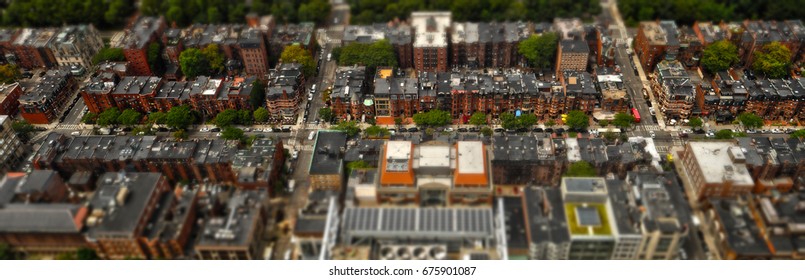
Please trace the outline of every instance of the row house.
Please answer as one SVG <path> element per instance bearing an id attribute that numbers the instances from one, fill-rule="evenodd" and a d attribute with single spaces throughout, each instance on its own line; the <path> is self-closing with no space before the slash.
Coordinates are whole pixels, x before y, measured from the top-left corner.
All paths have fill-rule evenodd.
<path id="1" fill-rule="evenodd" d="M 739 56 L 745 65 L 751 65 L 754 60 L 754 53 L 759 50 L 764 46 L 772 42 L 778 42 L 787 47 L 791 51 L 792 57 L 792 61 L 796 62 L 798 57 L 802 58 L 803 47 L 805 44 L 805 28 L 800 20 L 775 21 L 749 20 L 745 20 L 742 25 L 742 34 L 740 35 L 738 47 L 739 51 Z"/>
<path id="2" fill-rule="evenodd" d="M 147 17 L 141 17 L 130 27 L 124 30 L 122 36 L 110 42 L 110 46 L 123 49 L 124 56 L 130 67 L 132 75 L 147 76 L 159 74 L 153 69 L 148 60 L 148 48 L 151 43 L 159 42 L 166 27 L 165 18 Z"/>
<path id="3" fill-rule="evenodd" d="M 413 37 L 411 27 L 404 23 L 388 23 L 390 24 L 359 25 L 350 25 L 345 27 L 343 37 L 341 41 L 344 46 L 353 43 L 362 43 L 367 44 L 376 42 L 380 40 L 387 40 L 392 46 L 396 55 L 399 67 L 404 69 L 413 67 Z"/>
<path id="4" fill-rule="evenodd" d="M 341 67 L 337 69 L 335 81 L 332 86 L 332 91 L 330 94 L 330 106 L 336 118 L 343 119 L 359 119 L 364 116 L 369 117 L 374 117 L 371 100 L 367 104 L 364 96 L 368 90 L 368 83 L 366 77 L 366 70 L 365 66 L 356 66 L 354 67 Z"/>
<path id="5" fill-rule="evenodd" d="M 491 23 L 453 23 L 450 29 L 451 37 L 451 66 L 456 67 L 485 68 L 505 68 L 519 66 L 524 62 L 517 51 L 517 44 L 530 36 L 530 30 L 527 23 L 519 22 L 507 22 L 501 23 L 493 22 Z"/>
<path id="6" fill-rule="evenodd" d="M 266 90 L 266 105 L 272 116 L 280 116 L 284 118 L 292 118 L 296 113 L 300 100 L 306 91 L 305 86 L 305 78 L 301 70 L 301 65 L 297 63 L 282 63 L 269 73 L 269 79 Z"/>
<path id="7" fill-rule="evenodd" d="M 19 99 L 23 92 L 20 84 L 15 82 L 11 84 L 6 84 L 0 85 L 0 115 L 7 115 L 14 116 L 17 114 L 19 107 Z"/>
<path id="8" fill-rule="evenodd" d="M 705 116 L 714 116 L 717 122 L 730 122 L 742 112 L 750 100 L 750 96 L 749 91 L 741 80 L 734 80 L 728 72 L 721 72 L 716 75 L 716 78 L 711 81 L 710 86 L 705 83 L 697 86 L 697 104 L 700 109 L 700 115 Z"/>
<path id="9" fill-rule="evenodd" d="M 40 29 L 26 28 L 21 31 L 12 44 L 12 56 L 6 55 L 8 61 L 25 69 L 42 68 L 48 68 L 58 65 L 55 56 L 51 48 L 56 34 L 59 28 L 46 28 Z"/>
<path id="10" fill-rule="evenodd" d="M 448 35 L 451 24 L 451 12 L 415 12 L 411 14 L 412 27 L 415 33 L 413 48 L 414 68 L 418 71 L 447 71 L 449 60 L 448 54 L 450 41 Z"/>
<path id="11" fill-rule="evenodd" d="M 801 171 L 805 169 L 805 150 L 802 149 L 805 145 L 800 139 L 794 138 L 786 139 L 780 138 L 758 137 L 745 137 L 737 139 L 738 144 L 742 149 L 746 151 L 746 163 L 748 171 L 756 181 L 753 193 L 764 193 L 774 190 L 785 193 L 804 185 Z"/>
<path id="12" fill-rule="evenodd" d="M 643 68 L 648 72 L 652 71 L 657 64 L 663 60 L 672 60 L 676 59 L 680 46 L 679 47 L 678 30 L 676 24 L 672 21 L 654 21 L 650 22 L 641 22 L 638 31 L 637 36 L 634 41 L 634 50 Z"/>
<path id="13" fill-rule="evenodd" d="M 566 102 L 565 112 L 572 110 L 581 110 L 590 116 L 595 109 L 600 107 L 599 103 L 598 103 L 601 98 L 601 93 L 597 90 L 590 74 L 586 72 L 565 71 L 560 77 L 560 80 L 564 86 Z"/>
<path id="14" fill-rule="evenodd" d="M 197 24 L 181 31 L 179 39 L 175 39 L 175 31 L 171 30 L 165 37 L 164 41 L 170 43 L 171 49 L 164 52 L 170 57 L 186 48 L 193 48 L 202 49 L 213 44 L 217 45 L 220 52 L 227 58 L 226 65 L 227 71 L 231 74 L 238 73 L 242 70 L 245 74 L 260 76 L 267 74 L 268 66 L 268 50 L 263 33 L 256 29 L 250 28 L 244 25 L 207 25 Z"/>
<path id="15" fill-rule="evenodd" d="M 58 66 L 80 66 L 86 69 L 92 65 L 92 57 L 96 55 L 104 46 L 102 39 L 97 29 L 92 25 L 79 25 L 75 26 L 68 26 L 61 28 L 55 36 L 52 46 L 53 52 Z"/>
<path id="16" fill-rule="evenodd" d="M 803 109 L 805 109 L 805 79 L 801 78 L 784 80 L 785 79 L 753 80 L 745 79 L 740 80 L 746 85 L 746 87 L 749 92 L 749 97 L 745 111 L 750 112 L 769 120 L 791 121 L 804 118 Z"/>
<path id="17" fill-rule="evenodd" d="M 677 59 L 681 61 L 686 68 L 691 69 L 695 68 L 698 66 L 704 50 L 704 45 L 692 27 L 684 26 L 678 29 L 679 52 Z"/>
<path id="18" fill-rule="evenodd" d="M 664 60 L 657 64 L 657 68 L 651 78 L 651 84 L 653 92 L 660 99 L 660 109 L 669 120 L 674 119 L 686 119 L 691 115 L 696 94 L 696 88 L 682 64 L 678 61 Z"/>
<path id="19" fill-rule="evenodd" d="M 70 103 L 68 102 L 69 96 L 77 89 L 77 83 L 69 72 L 65 70 L 48 70 L 37 85 L 23 94 L 19 99 L 19 110 L 22 117 L 32 124 L 48 124 L 57 120 L 59 115 L 65 104 Z"/>
<path id="20" fill-rule="evenodd" d="M 613 68 L 603 67 L 601 68 L 596 68 L 594 73 L 596 86 L 601 93 L 600 107 L 602 111 L 609 112 L 619 112 L 626 113 L 630 109 L 631 104 L 627 94 L 625 86 L 622 79 L 622 74 L 616 72 Z"/>
<path id="21" fill-rule="evenodd" d="M 120 78 L 114 74 L 106 72 L 93 77 L 90 83 L 81 89 L 80 93 L 90 112 L 99 113 L 110 108 L 116 108 L 120 110 L 133 109 L 144 113 L 157 111 L 166 112 L 174 107 L 186 105 L 208 116 L 214 116 L 227 109 L 238 110 L 251 110 L 250 97 L 256 77 L 235 77 L 225 80 L 200 76 L 191 81 L 169 81 L 156 77 L 134 76 L 127 76 Z"/>
<path id="22" fill-rule="evenodd" d="M 259 150 L 238 150 L 236 142 L 218 139 L 212 140 L 174 141 L 147 136 L 109 136 L 67 137 L 53 132 L 45 140 L 46 144 L 41 146 L 34 156 L 33 160 L 35 169 L 53 169 L 66 176 L 78 172 L 117 172 L 123 170 L 134 170 L 140 172 L 161 172 L 170 182 L 189 181 L 230 184 L 246 188 L 266 188 L 278 178 L 278 171 L 284 159 L 282 154 L 277 152 L 283 150 L 281 141 L 271 140 L 261 145 Z"/>
<path id="23" fill-rule="evenodd" d="M 576 71 L 581 72 L 586 71 L 590 52 L 589 46 L 584 40 L 577 40 L 563 40 L 559 42 L 557 49 L 557 60 L 556 62 L 558 75 L 566 71 Z"/>
<path id="24" fill-rule="evenodd" d="M 298 45 L 313 53 L 316 45 L 315 30 L 315 25 L 311 22 L 304 22 L 297 24 L 284 24 L 276 26 L 267 37 L 269 42 L 269 52 L 272 65 L 277 63 L 284 48 L 291 45 Z"/>

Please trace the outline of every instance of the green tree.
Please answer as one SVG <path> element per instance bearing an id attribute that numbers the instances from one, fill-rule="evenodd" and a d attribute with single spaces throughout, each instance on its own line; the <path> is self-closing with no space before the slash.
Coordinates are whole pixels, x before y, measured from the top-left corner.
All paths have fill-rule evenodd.
<path id="1" fill-rule="evenodd" d="M 633 115 L 624 113 L 617 113 L 614 117 L 614 119 L 612 123 L 617 127 L 622 128 L 629 128 L 633 125 L 635 121 L 635 117 Z"/>
<path id="2" fill-rule="evenodd" d="M 726 40 L 722 40 L 710 45 L 704 50 L 701 61 L 701 65 L 707 70 L 712 73 L 723 71 L 728 69 L 739 61 L 737 46 Z"/>
<path id="3" fill-rule="evenodd" d="M 21 121 L 16 121 L 12 123 L 12 129 L 16 134 L 23 142 L 27 142 L 29 139 L 29 134 L 35 131 L 35 127 L 25 120 L 19 120 Z"/>
<path id="4" fill-rule="evenodd" d="M 374 69 L 378 66 L 389 66 L 394 67 L 398 65 L 397 57 L 394 52 L 393 46 L 386 40 L 381 40 L 370 44 L 358 43 L 351 43 L 341 48 L 338 57 L 338 61 L 340 65 L 365 65 L 367 68 Z"/>
<path id="5" fill-rule="evenodd" d="M 717 131 L 715 134 L 715 138 L 718 139 L 733 139 L 734 137 L 734 135 L 732 131 L 728 129 L 724 129 Z"/>
<path id="6" fill-rule="evenodd" d="M 582 111 L 576 110 L 568 112 L 565 124 L 569 126 L 570 128 L 575 129 L 586 129 L 589 125 L 589 117 Z"/>
<path id="7" fill-rule="evenodd" d="M 184 24 L 185 21 L 183 12 L 182 7 L 173 5 L 171 5 L 167 11 L 165 15 L 167 22 L 171 23 Z"/>
<path id="8" fill-rule="evenodd" d="M 702 119 L 698 117 L 694 117 L 689 119 L 689 125 L 694 128 L 701 128 L 703 125 L 704 124 Z"/>
<path id="9" fill-rule="evenodd" d="M 354 121 L 341 121 L 332 129 L 336 130 L 341 131 L 345 133 L 350 137 L 352 137 L 358 134 L 360 130 L 357 125 L 358 124 Z"/>
<path id="10" fill-rule="evenodd" d="M 230 126 L 225 128 L 224 128 L 221 134 L 222 139 L 233 140 L 243 140 L 245 135 L 243 130 L 240 129 L 235 127 Z"/>
<path id="11" fill-rule="evenodd" d="M 798 138 L 801 139 L 805 138 L 805 129 L 799 129 L 790 134 L 790 137 L 794 138 Z"/>
<path id="12" fill-rule="evenodd" d="M 610 131 L 606 131 L 603 135 L 606 140 L 610 142 L 612 142 L 616 139 L 618 135 L 614 132 Z"/>
<path id="13" fill-rule="evenodd" d="M 521 116 L 517 118 L 518 122 L 518 128 L 528 128 L 534 126 L 537 122 L 538 120 L 535 114 L 526 113 L 521 115 Z"/>
<path id="14" fill-rule="evenodd" d="M 318 112 L 318 115 L 323 121 L 328 122 L 332 122 L 334 118 L 335 117 L 333 111 L 332 113 L 332 109 L 328 108 L 324 107 L 326 108 L 320 108 Z"/>
<path id="15" fill-rule="evenodd" d="M 109 2 L 109 9 L 105 12 L 104 17 L 107 23 L 115 25 L 122 23 L 126 16 L 132 12 L 132 4 L 125 0 L 113 0 Z"/>
<path id="16" fill-rule="evenodd" d="M 180 140 L 187 139 L 188 135 L 188 134 L 184 129 L 180 129 L 174 132 L 173 132 L 172 136 L 173 136 L 175 140 L 179 141 Z"/>
<path id="17" fill-rule="evenodd" d="M 313 0 L 308 2 L 300 5 L 298 11 L 298 16 L 301 21 L 307 21 L 319 23 L 322 23 L 330 13 L 331 7 L 327 0 Z"/>
<path id="18" fill-rule="evenodd" d="M 159 15 L 162 11 L 162 1 L 160 0 L 141 0 L 140 11 L 143 15 L 148 16 L 154 16 Z"/>
<path id="19" fill-rule="evenodd" d="M 122 48 L 110 48 L 106 47 L 101 49 L 92 59 L 92 64 L 98 64 L 107 61 L 126 61 Z"/>
<path id="20" fill-rule="evenodd" d="M 518 46 L 518 52 L 526 58 L 534 67 L 543 68 L 549 67 L 554 63 L 554 59 L 556 52 L 558 37 L 557 33 L 545 33 L 541 35 L 534 35 L 520 42 Z"/>
<path id="21" fill-rule="evenodd" d="M 164 71 L 164 64 L 161 57 L 162 47 L 160 43 L 156 42 L 153 42 L 148 46 L 147 59 L 149 66 L 153 72 L 157 75 L 161 75 Z"/>
<path id="22" fill-rule="evenodd" d="M 380 127 L 376 125 L 372 125 L 365 130 L 366 135 L 369 136 L 374 136 L 381 137 L 388 136 L 390 133 L 388 129 Z"/>
<path id="23" fill-rule="evenodd" d="M 746 128 L 751 129 L 761 128 L 762 127 L 764 122 L 762 118 L 752 113 L 750 113 L 746 112 L 739 115 L 738 118 L 739 122 Z"/>
<path id="24" fill-rule="evenodd" d="M 239 122 L 239 115 L 238 111 L 231 109 L 227 109 L 217 114 L 214 119 L 214 123 L 219 127 L 227 127 L 235 124 Z"/>
<path id="25" fill-rule="evenodd" d="M 12 259 L 12 255 L 8 244 L 4 243 L 0 243 L 0 260 L 8 260 Z"/>
<path id="26" fill-rule="evenodd" d="M 90 112 L 88 112 L 82 117 L 81 122 L 87 124 L 93 124 L 97 121 L 98 115 L 98 114 Z"/>
<path id="27" fill-rule="evenodd" d="M 166 124 L 170 127 L 178 129 L 183 129 L 195 122 L 195 116 L 187 105 L 172 107 L 168 112 L 166 116 Z"/>
<path id="28" fill-rule="evenodd" d="M 254 120 L 259 123 L 264 123 L 268 121 L 270 117 L 270 115 L 268 111 L 265 107 L 258 107 L 253 113 Z"/>
<path id="29" fill-rule="evenodd" d="M 493 134 L 493 130 L 489 127 L 483 127 L 480 129 L 480 133 L 484 136 L 488 136 L 487 137 L 492 135 Z"/>
<path id="30" fill-rule="evenodd" d="M 225 58 L 222 53 L 221 53 L 217 44 L 211 44 L 200 51 L 205 56 L 206 60 L 209 64 L 208 66 L 211 71 L 213 71 L 211 74 L 219 73 L 223 71 L 225 66 Z"/>
<path id="31" fill-rule="evenodd" d="M 764 74 L 770 78 L 781 78 L 787 76 L 791 61 L 791 51 L 784 45 L 776 41 L 766 45 L 760 50 L 756 51 L 754 54 L 755 59 L 752 65 L 753 69 Z"/>
<path id="32" fill-rule="evenodd" d="M 469 120 L 469 123 L 476 126 L 486 125 L 487 123 L 487 115 L 482 112 L 476 112 L 471 115 L 471 116 Z"/>
<path id="33" fill-rule="evenodd" d="M 245 16 L 247 12 L 247 9 L 245 4 L 243 3 L 239 3 L 235 6 L 230 8 L 228 12 L 228 21 L 231 22 L 237 22 L 242 21 Z"/>
<path id="34" fill-rule="evenodd" d="M 207 22 L 210 23 L 219 23 L 222 21 L 223 17 L 221 13 L 217 7 L 209 7 L 207 10 Z"/>
<path id="35" fill-rule="evenodd" d="M 252 112 L 251 112 L 247 110 L 239 110 L 238 112 L 238 116 L 237 123 L 239 124 L 248 126 L 253 124 Z"/>
<path id="36" fill-rule="evenodd" d="M 603 127 L 607 127 L 610 123 L 610 121 L 606 120 L 600 120 L 598 124 L 599 124 L 599 126 Z"/>
<path id="37" fill-rule="evenodd" d="M 250 93 L 250 104 L 253 109 L 262 108 L 260 107 L 265 107 L 265 86 L 259 79 L 255 79 L 252 85 L 252 90 Z"/>
<path id="38" fill-rule="evenodd" d="M 20 78 L 21 74 L 18 66 L 11 64 L 0 65 L 0 84 L 12 83 L 16 81 Z"/>
<path id="39" fill-rule="evenodd" d="M 413 119 L 414 123 L 418 126 L 444 126 L 452 123 L 452 117 L 449 112 L 437 109 L 426 112 L 421 112 L 413 115 Z"/>
<path id="40" fill-rule="evenodd" d="M 179 63 L 182 71 L 188 79 L 193 79 L 197 76 L 202 75 L 206 75 L 209 71 L 209 66 L 210 64 L 203 52 L 198 49 L 194 48 L 189 48 L 183 51 L 182 51 L 179 57 Z"/>
<path id="41" fill-rule="evenodd" d="M 96 252 L 93 250 L 89 248 L 79 248 L 76 252 L 76 256 L 78 260 L 98 260 L 99 258 Z"/>
<path id="42" fill-rule="evenodd" d="M 119 117 L 121 113 L 120 112 L 117 108 L 110 108 L 100 113 L 98 117 L 97 124 L 101 126 L 108 126 L 118 124 L 118 117 Z"/>
<path id="43" fill-rule="evenodd" d="M 376 168 L 363 160 L 359 160 L 357 161 L 349 162 L 347 165 L 347 171 L 350 175 L 353 170 L 362 169 L 367 169 Z"/>
<path id="44" fill-rule="evenodd" d="M 135 110 L 131 109 L 126 109 L 118 116 L 117 121 L 119 123 L 127 126 L 131 126 L 140 123 L 141 117 L 142 119 L 142 114 L 139 112 Z"/>
<path id="45" fill-rule="evenodd" d="M 299 45 L 291 45 L 286 47 L 285 47 L 281 54 L 280 58 L 283 63 L 298 63 L 302 65 L 303 71 L 305 77 L 313 77 L 315 74 L 315 70 L 316 64 L 314 60 L 309 51 L 305 49 Z"/>
<path id="46" fill-rule="evenodd" d="M 564 175 L 564 177 L 592 177 L 597 175 L 595 168 L 589 163 L 585 161 L 579 161 L 573 163 L 569 165 L 568 169 Z"/>
<path id="47" fill-rule="evenodd" d="M 160 112 L 150 112 L 148 116 L 148 121 L 151 123 L 161 125 L 166 123 L 167 115 L 166 113 Z"/>
<path id="48" fill-rule="evenodd" d="M 556 125 L 556 122 L 553 120 L 549 120 L 544 123 L 546 127 L 552 127 Z"/>

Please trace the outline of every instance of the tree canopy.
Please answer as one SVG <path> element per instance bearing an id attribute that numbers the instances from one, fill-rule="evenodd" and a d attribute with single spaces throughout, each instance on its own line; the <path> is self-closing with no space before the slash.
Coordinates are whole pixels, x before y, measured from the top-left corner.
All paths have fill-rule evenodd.
<path id="1" fill-rule="evenodd" d="M 113 107 L 113 108 L 106 109 L 106 110 L 100 113 L 97 120 L 97 124 L 101 126 L 106 126 L 115 125 L 119 123 L 118 121 L 118 117 L 119 117 L 121 113 L 117 108 Z"/>
<path id="2" fill-rule="evenodd" d="M 281 54 L 280 58 L 283 63 L 301 63 L 305 77 L 313 77 L 315 74 L 316 63 L 313 58 L 310 52 L 306 49 L 299 45 L 291 45 L 284 48 Z"/>
<path id="3" fill-rule="evenodd" d="M 737 63 L 739 60 L 737 46 L 726 40 L 722 40 L 708 46 L 704 50 L 701 61 L 701 66 L 711 73 L 715 73 L 726 70 Z"/>
<path id="4" fill-rule="evenodd" d="M 715 134 L 715 138 L 718 139 L 733 139 L 734 137 L 734 135 L 732 131 L 728 129 L 724 129 L 717 131 Z"/>
<path id="5" fill-rule="evenodd" d="M 791 64 L 791 51 L 785 46 L 776 41 L 762 47 L 762 48 L 754 53 L 754 61 L 752 65 L 753 69 L 766 75 L 767 77 L 776 79 L 784 77 L 788 75 L 789 68 Z"/>
<path id="6" fill-rule="evenodd" d="M 334 117 L 335 117 L 333 111 L 332 113 L 332 109 L 328 108 L 324 107 L 326 108 L 320 108 L 318 112 L 318 116 L 324 121 L 326 122 L 330 122 L 333 121 Z"/>
<path id="7" fill-rule="evenodd" d="M 239 118 L 238 111 L 236 110 L 231 109 L 227 109 L 217 114 L 214 119 L 214 123 L 219 127 L 225 127 L 230 126 L 237 123 Z"/>
<path id="8" fill-rule="evenodd" d="M 169 24 L 174 22 L 178 25 L 182 26 L 194 23 L 239 23 L 243 21 L 246 14 L 252 12 L 260 15 L 273 14 L 279 22 L 283 23 L 303 21 L 311 21 L 321 23 L 329 14 L 330 6 L 327 0 L 300 0 L 296 1 L 286 0 L 207 0 L 203 1 L 189 0 L 171 0 L 167 1 L 153 0 L 143 0 L 140 9 L 143 14 L 151 16 L 164 15 Z"/>
<path id="9" fill-rule="evenodd" d="M 633 25 L 640 21 L 652 21 L 658 19 L 678 20 L 680 24 L 692 25 L 694 21 L 740 21 L 746 19 L 781 19 L 805 18 L 805 13 L 801 6 L 801 1 L 791 0 L 783 0 L 771 2 L 767 1 L 756 1 L 742 0 L 738 1 L 726 0 L 676 0 L 664 1 L 642 0 L 618 0 L 618 7 L 627 24 Z"/>
<path id="10" fill-rule="evenodd" d="M 183 51 L 182 51 L 179 57 L 179 62 L 182 72 L 188 79 L 192 79 L 200 75 L 206 75 L 209 71 L 209 62 L 202 52 L 196 48 L 189 48 Z"/>
<path id="11" fill-rule="evenodd" d="M 447 125 L 452 123 L 452 117 L 449 112 L 436 109 L 426 112 L 422 112 L 414 114 L 413 119 L 414 123 L 418 126 L 442 126 Z"/>
<path id="12" fill-rule="evenodd" d="M 162 112 L 152 112 L 148 114 L 148 121 L 152 123 L 161 125 L 166 123 L 167 115 L 166 113 Z"/>
<path id="13" fill-rule="evenodd" d="M 555 33 L 546 33 L 541 35 L 531 35 L 531 37 L 520 42 L 518 46 L 518 52 L 526 58 L 532 66 L 540 68 L 550 67 L 555 62 L 554 58 L 555 58 L 558 39 L 558 35 Z"/>
<path id="14" fill-rule="evenodd" d="M 221 138 L 229 140 L 243 140 L 245 135 L 243 130 L 235 127 L 230 126 L 225 128 L 224 128 L 221 133 Z"/>
<path id="15" fill-rule="evenodd" d="M 589 118 L 584 112 L 577 110 L 573 110 L 568 113 L 565 123 L 568 126 L 573 129 L 586 129 L 589 125 Z"/>
<path id="16" fill-rule="evenodd" d="M 476 112 L 471 115 L 471 116 L 469 120 L 469 123 L 476 126 L 486 125 L 487 123 L 487 115 L 482 112 Z"/>
<path id="17" fill-rule="evenodd" d="M 107 1 L 99 0 L 13 0 L 8 2 L 2 17 L 4 25 L 9 26 L 41 27 L 48 26 L 60 26 L 66 24 L 74 24 L 91 23 L 98 27 L 108 27 L 120 25 L 134 10 L 135 5 L 133 0 L 113 0 Z"/>
<path id="18" fill-rule="evenodd" d="M 350 137 L 357 135 L 360 131 L 355 121 L 342 121 L 332 128 L 335 130 L 341 131 L 345 133 Z"/>
<path id="19" fill-rule="evenodd" d="M 258 107 L 253 113 L 253 117 L 256 122 L 260 123 L 264 123 L 268 121 L 270 117 L 270 114 L 268 110 L 264 107 Z"/>
<path id="20" fill-rule="evenodd" d="M 259 79 L 255 79 L 252 85 L 252 90 L 250 93 L 250 104 L 253 109 L 258 109 L 265 106 L 265 85 Z"/>
<path id="21" fill-rule="evenodd" d="M 699 128 L 703 126 L 703 121 L 701 118 L 697 117 L 694 117 L 689 119 L 689 125 L 694 128 Z"/>
<path id="22" fill-rule="evenodd" d="M 298 9 L 298 15 L 300 21 L 306 21 L 319 23 L 323 23 L 329 14 L 331 9 L 330 3 L 326 0 L 311 0 L 301 4 Z"/>
<path id="23" fill-rule="evenodd" d="M 108 61 L 112 61 L 114 62 L 121 61 L 125 61 L 125 57 L 122 49 L 118 48 L 110 48 L 106 47 L 101 49 L 100 49 L 98 53 L 92 58 L 92 63 L 97 64 Z"/>
<path id="24" fill-rule="evenodd" d="M 805 129 L 799 129 L 790 134 L 790 137 L 794 138 L 798 138 L 802 139 L 805 138 Z"/>
<path id="25" fill-rule="evenodd" d="M 630 128 L 635 122 L 635 118 L 633 115 L 624 113 L 617 113 L 614 117 L 612 124 L 620 128 Z"/>
<path id="26" fill-rule="evenodd" d="M 388 129 L 375 125 L 371 125 L 373 126 L 368 127 L 365 131 L 366 136 L 375 137 L 382 137 L 390 135 L 390 133 Z"/>
<path id="27" fill-rule="evenodd" d="M 537 123 L 537 118 L 535 115 L 526 113 L 518 117 L 511 113 L 505 112 L 500 115 L 499 118 L 501 122 L 501 126 L 505 129 L 516 129 L 527 128 L 532 126 Z"/>
<path id="28" fill-rule="evenodd" d="M 353 17 L 350 21 L 354 24 L 370 24 L 380 22 L 387 22 L 396 18 L 401 19 L 407 19 L 412 11 L 425 10 L 448 10 L 452 12 L 454 21 L 515 21 L 522 20 L 545 21 L 552 21 L 554 17 L 579 17 L 588 18 L 601 12 L 601 7 L 597 0 L 583 0 L 579 1 L 561 0 L 544 1 L 540 0 L 417 0 L 386 1 L 377 0 L 349 0 Z"/>
<path id="29" fill-rule="evenodd" d="M 386 40 L 381 40 L 370 44 L 358 43 L 353 42 L 340 49 L 340 53 L 337 58 L 340 65 L 364 65 L 370 68 L 375 68 L 378 66 L 387 66 L 396 67 L 398 63 L 393 46 Z"/>
<path id="30" fill-rule="evenodd" d="M 166 116 L 166 124 L 170 127 L 178 129 L 183 129 L 195 122 L 195 116 L 187 105 L 173 107 L 169 110 Z"/>
<path id="31" fill-rule="evenodd" d="M 596 176 L 597 172 L 591 164 L 585 161 L 579 161 L 573 163 L 569 165 L 568 169 L 564 175 L 564 177 L 589 177 Z"/>
<path id="32" fill-rule="evenodd" d="M 131 109 L 126 109 L 118 116 L 117 121 L 119 123 L 127 126 L 131 126 L 139 123 L 142 118 L 142 114 L 139 112 L 135 110 Z"/>
<path id="33" fill-rule="evenodd" d="M 0 84 L 13 83 L 19 79 L 21 74 L 18 66 L 11 64 L 0 65 Z"/>
<path id="34" fill-rule="evenodd" d="M 21 121 L 16 121 L 12 123 L 12 129 L 20 139 L 24 142 L 28 141 L 29 137 L 29 133 L 33 132 L 36 128 L 26 120 L 19 120 Z"/>
<path id="35" fill-rule="evenodd" d="M 743 126 L 750 129 L 757 128 L 759 128 L 763 126 L 764 122 L 762 118 L 752 113 L 743 113 L 738 116 L 738 119 Z"/>

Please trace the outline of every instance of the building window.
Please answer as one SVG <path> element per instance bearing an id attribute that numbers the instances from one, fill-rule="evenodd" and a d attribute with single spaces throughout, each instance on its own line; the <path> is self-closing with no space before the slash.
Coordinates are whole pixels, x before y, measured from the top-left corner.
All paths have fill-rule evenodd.
<path id="1" fill-rule="evenodd" d="M 673 240 L 670 238 L 664 237 L 666 238 L 660 238 L 659 242 L 657 244 L 655 252 L 667 252 Z"/>

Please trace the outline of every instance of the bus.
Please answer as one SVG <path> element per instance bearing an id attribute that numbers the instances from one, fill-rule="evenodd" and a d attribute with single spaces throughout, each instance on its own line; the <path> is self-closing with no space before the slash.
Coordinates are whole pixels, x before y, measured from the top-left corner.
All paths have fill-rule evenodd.
<path id="1" fill-rule="evenodd" d="M 638 108 L 632 108 L 631 110 L 634 117 L 636 123 L 640 123 L 641 120 L 640 115 L 637 109 Z"/>

